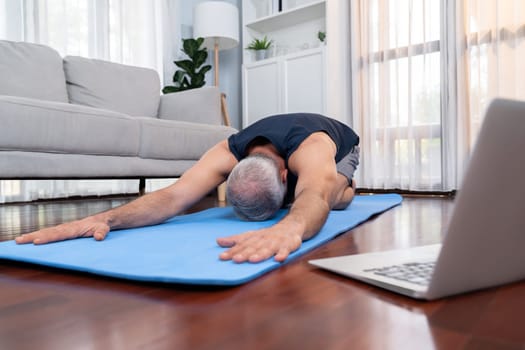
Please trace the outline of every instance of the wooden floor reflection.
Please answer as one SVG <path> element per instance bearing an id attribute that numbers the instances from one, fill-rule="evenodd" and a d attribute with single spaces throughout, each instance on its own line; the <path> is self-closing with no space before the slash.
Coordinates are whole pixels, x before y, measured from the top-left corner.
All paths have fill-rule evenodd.
<path id="1" fill-rule="evenodd" d="M 402 205 L 380 215 L 307 254 L 245 285 L 228 288 L 138 283 L 16 263 L 0 261 L 0 349 L 320 349 L 525 349 L 525 282 L 505 286 L 433 302 L 417 301 L 324 271 L 307 264 L 309 259 L 353 253 L 385 250 L 440 242 L 453 206 L 451 198 L 405 198 Z M 0 240 L 12 239 L 23 232 L 84 216 L 126 202 L 129 198 L 119 199 L 30 204 L 15 206 L 0 206 Z M 194 210 L 217 206 L 218 202 L 212 197 L 200 203 Z"/>

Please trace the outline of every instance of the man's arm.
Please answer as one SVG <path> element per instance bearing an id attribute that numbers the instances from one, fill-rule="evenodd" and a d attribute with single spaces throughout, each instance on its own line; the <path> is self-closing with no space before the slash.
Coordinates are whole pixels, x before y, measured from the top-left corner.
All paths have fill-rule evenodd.
<path id="1" fill-rule="evenodd" d="M 221 259 L 227 260 L 231 259 L 237 262 L 258 262 L 274 256 L 276 261 L 284 261 L 290 253 L 299 248 L 302 241 L 310 238 L 318 232 L 326 221 L 329 212 L 338 202 L 341 196 L 342 184 L 337 174 L 336 166 L 334 158 L 336 147 L 332 140 L 325 133 L 316 133 L 307 138 L 289 159 L 289 169 L 297 174 L 298 178 L 295 194 L 295 200 L 288 214 L 279 222 L 269 228 L 249 232 L 217 240 L 221 246 L 232 248 L 220 255 Z M 348 187 L 347 181 L 344 186 Z"/>
<path id="2" fill-rule="evenodd" d="M 212 148 L 174 184 L 163 189 L 148 194 L 120 207 L 75 221 L 44 229 L 30 233 L 24 234 L 16 238 L 16 243 L 31 243 L 40 244 L 67 239 L 92 236 L 97 240 L 103 240 L 110 230 L 158 224 L 180 213 L 195 203 L 216 187 L 222 183 L 237 161 L 229 150 L 226 139 Z"/>

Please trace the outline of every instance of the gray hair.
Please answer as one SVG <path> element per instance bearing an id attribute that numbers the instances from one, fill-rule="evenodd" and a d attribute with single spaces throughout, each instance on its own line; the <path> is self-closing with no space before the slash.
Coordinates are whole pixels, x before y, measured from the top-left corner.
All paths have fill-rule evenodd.
<path id="1" fill-rule="evenodd" d="M 254 154 L 240 161 L 234 168 L 228 177 L 227 184 L 226 195 L 229 202 L 233 207 L 236 214 L 243 219 L 247 220 L 260 221 L 265 220 L 275 215 L 282 205 L 286 191 L 286 185 L 281 181 L 277 164 L 272 158 L 262 154 Z"/>

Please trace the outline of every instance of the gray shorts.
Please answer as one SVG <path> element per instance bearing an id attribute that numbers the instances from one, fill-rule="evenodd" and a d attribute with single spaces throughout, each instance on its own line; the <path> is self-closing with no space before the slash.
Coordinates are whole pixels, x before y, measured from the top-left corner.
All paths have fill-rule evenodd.
<path id="1" fill-rule="evenodd" d="M 343 175 L 347 178 L 350 187 L 352 185 L 352 181 L 354 173 L 356 170 L 359 163 L 360 148 L 356 145 L 351 149 L 349 153 L 345 156 L 336 164 L 337 172 Z"/>

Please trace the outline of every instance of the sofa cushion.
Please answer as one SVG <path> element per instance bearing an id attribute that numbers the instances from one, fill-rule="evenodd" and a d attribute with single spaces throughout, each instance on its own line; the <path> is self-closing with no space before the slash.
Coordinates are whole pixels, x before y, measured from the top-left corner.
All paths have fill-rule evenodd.
<path id="1" fill-rule="evenodd" d="M 23 42 L 16 42 L 0 40 L 0 95 L 20 96 L 52 101 L 67 102 L 68 98 L 62 62 L 62 59 L 57 51 L 47 46 Z"/>
<path id="2" fill-rule="evenodd" d="M 138 154 L 140 139 L 140 125 L 136 119 L 120 113 L 71 104 L 38 100 L 18 97 L 0 96 L 0 114 L 2 118 L 2 124 L 0 128 L 0 150 L 18 150 L 42 152 L 125 156 L 134 156 Z"/>
<path id="3" fill-rule="evenodd" d="M 197 123 L 221 125 L 223 121 L 221 111 L 221 94 L 218 88 L 214 86 L 206 86 L 196 89 L 191 89 L 174 93 L 165 94 L 160 96 L 160 102 L 158 115 L 160 119 L 185 121 Z"/>
<path id="4" fill-rule="evenodd" d="M 129 157 L 55 153 L 16 151 L 1 151 L 0 156 L 0 175 L 4 178 L 14 179 L 19 178 L 107 178 L 154 177 L 163 177 L 168 178 L 180 176 L 194 164 L 196 160 L 175 160 L 145 159 L 137 157 Z"/>
<path id="5" fill-rule="evenodd" d="M 75 56 L 65 56 L 64 61 L 64 69 L 66 77 L 69 99 L 71 103 L 116 111 L 134 116 L 141 116 L 156 117 L 160 98 L 160 80 L 155 70 L 125 65 L 106 61 Z"/>
<path id="6" fill-rule="evenodd" d="M 139 152 L 139 156 L 143 158 L 164 159 L 176 159 L 197 160 L 209 149 L 221 140 L 225 139 L 230 135 L 237 131 L 233 128 L 225 126 L 210 125 L 148 118 L 137 118 L 141 125 L 141 143 Z"/>

